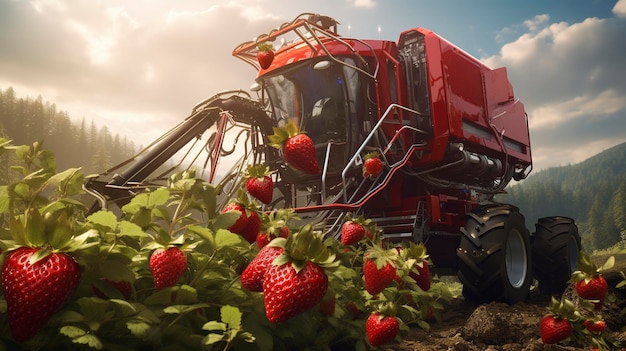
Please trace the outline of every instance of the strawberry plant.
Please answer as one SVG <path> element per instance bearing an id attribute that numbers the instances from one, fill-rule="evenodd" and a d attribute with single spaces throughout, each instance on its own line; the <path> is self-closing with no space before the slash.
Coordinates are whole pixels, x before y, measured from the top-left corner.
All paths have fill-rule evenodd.
<path id="1" fill-rule="evenodd" d="M 334 238 L 325 238 L 310 225 L 295 225 L 297 218 L 290 209 L 259 212 L 254 199 L 243 188 L 226 208 L 217 208 L 216 187 L 196 177 L 193 169 L 171 175 L 165 187 L 148 189 L 138 194 L 117 213 L 105 210 L 89 214 L 82 195 L 83 176 L 78 168 L 56 173 L 53 156 L 42 148 L 40 143 L 16 147 L 2 140 L 0 152 L 14 152 L 21 163 L 12 167 L 19 180 L 0 187 L 2 286 L 6 309 L 0 316 L 0 323 L 7 325 L 0 336 L 0 345 L 23 350 L 91 349 L 100 350 L 172 349 L 205 350 L 328 349 L 345 345 L 365 350 L 402 336 L 412 324 L 428 329 L 427 311 L 440 311 L 442 290 L 419 288 L 411 273 L 417 274 L 417 267 L 424 267 L 426 254 L 383 245 L 378 235 L 371 235 L 347 246 Z M 382 312 L 381 305 L 397 306 L 391 324 L 398 323 L 397 336 L 370 342 L 366 333 L 368 316 Z M 375 265 L 389 264 L 390 282 L 369 293 L 365 279 L 365 262 L 379 260 Z M 267 243 L 257 246 L 256 237 L 265 232 Z M 249 223 L 256 213 L 262 223 Z M 378 233 L 374 225 L 367 230 Z M 363 224 L 372 222 L 360 217 Z"/>

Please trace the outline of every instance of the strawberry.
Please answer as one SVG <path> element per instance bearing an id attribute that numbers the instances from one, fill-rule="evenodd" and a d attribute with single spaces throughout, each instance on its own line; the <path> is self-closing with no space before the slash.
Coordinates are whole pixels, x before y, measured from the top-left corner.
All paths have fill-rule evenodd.
<path id="1" fill-rule="evenodd" d="M 250 165 L 247 170 L 247 174 L 245 184 L 246 190 L 254 197 L 263 203 L 267 205 L 271 203 L 273 196 L 273 181 L 269 174 L 269 167 L 261 165 Z"/>
<path id="2" fill-rule="evenodd" d="M 268 230 L 259 232 L 256 238 L 256 242 L 260 249 L 264 247 L 275 238 L 278 237 L 287 238 L 289 235 L 289 229 L 286 225 L 278 228 L 272 228 L 275 230 Z"/>
<path id="3" fill-rule="evenodd" d="M 271 265 L 275 258 L 279 256 L 283 251 L 283 247 L 273 246 L 264 246 L 248 265 L 241 274 L 240 279 L 243 287 L 251 291 L 258 292 L 263 292 L 263 278 L 266 272 Z"/>
<path id="4" fill-rule="evenodd" d="M 334 294 L 329 295 L 331 296 L 325 296 L 319 304 L 319 309 L 321 314 L 328 316 L 333 316 L 335 312 L 336 304 L 336 298 Z"/>
<path id="5" fill-rule="evenodd" d="M 376 152 L 372 152 L 365 155 L 364 159 L 363 170 L 363 177 L 369 177 L 374 178 L 378 176 L 382 170 L 383 170 L 384 166 L 382 162 L 378 156 L 380 155 Z"/>
<path id="6" fill-rule="evenodd" d="M 548 344 L 555 344 L 569 337 L 573 333 L 573 328 L 569 320 L 562 318 L 557 317 L 551 314 L 547 314 L 541 319 L 540 324 L 540 335 L 543 343 Z"/>
<path id="7" fill-rule="evenodd" d="M 265 274 L 263 281 L 264 303 L 268 320 L 273 323 L 280 323 L 308 310 L 318 304 L 326 293 L 328 286 L 328 278 L 323 269 L 318 265 L 310 261 L 305 261 L 301 270 L 297 271 L 291 261 L 280 265 L 272 265 Z"/>
<path id="8" fill-rule="evenodd" d="M 414 259 L 416 262 L 409 272 L 409 276 L 416 281 L 417 286 L 424 291 L 430 290 L 431 286 L 431 279 L 428 261 L 428 257 L 425 245 L 422 243 L 415 243 L 411 242 L 407 248 L 398 248 L 398 252 L 405 260 Z"/>
<path id="9" fill-rule="evenodd" d="M 267 43 L 262 43 L 257 46 L 258 50 L 256 56 L 260 66 L 263 69 L 267 69 L 272 63 L 274 58 L 274 54 L 272 44 L 265 42 Z"/>
<path id="10" fill-rule="evenodd" d="M 105 284 L 107 284 L 116 289 L 120 292 L 124 299 L 128 300 L 132 294 L 132 287 L 129 281 L 113 281 L 102 277 L 101 281 Z M 110 297 L 95 286 L 92 286 L 92 290 L 97 297 L 104 299 L 109 299 Z"/>
<path id="11" fill-rule="evenodd" d="M 362 224 L 352 220 L 348 220 L 342 225 L 341 232 L 341 243 L 344 245 L 353 245 L 362 239 L 365 235 L 366 231 Z"/>
<path id="12" fill-rule="evenodd" d="M 375 295 L 379 293 L 387 287 L 395 279 L 397 275 L 395 263 L 394 263 L 397 256 L 397 252 L 395 249 L 385 250 L 381 247 L 375 246 L 366 252 L 363 270 L 365 286 L 368 293 Z"/>
<path id="13" fill-rule="evenodd" d="M 40 254 L 40 249 L 25 247 L 21 247 L 8 253 L 2 268 L 2 286 L 7 305 L 7 317 L 12 336 L 17 341 L 21 342 L 29 339 L 42 329 L 53 314 L 66 304 L 78 286 L 81 274 L 79 265 L 68 255 L 61 253 L 50 252 L 42 257 L 33 257 L 36 252 Z"/>
<path id="14" fill-rule="evenodd" d="M 164 288 L 176 285 L 185 270 L 187 266 L 187 258 L 186 253 L 177 247 L 172 246 L 166 249 L 162 248 L 156 249 L 151 255 L 149 261 L 150 267 L 153 274 L 153 278 L 155 286 L 158 289 Z"/>
<path id="15" fill-rule="evenodd" d="M 584 321 L 584 325 L 587 330 L 593 333 L 600 333 L 606 330 L 606 324 L 605 322 L 601 320 L 597 320 L 597 321 L 587 319 L 587 320 Z"/>
<path id="16" fill-rule="evenodd" d="M 605 279 L 602 275 L 598 275 L 587 279 L 580 280 L 575 283 L 575 289 L 578 295 L 582 298 L 588 300 L 595 300 L 598 302 L 594 302 L 595 308 L 597 310 L 601 309 L 608 291 L 608 285 Z"/>
<path id="17" fill-rule="evenodd" d="M 315 144 L 307 135 L 300 132 L 294 121 L 290 119 L 286 125 L 282 127 L 274 127 L 274 133 L 268 137 L 271 146 L 282 150 L 283 157 L 287 164 L 296 169 L 311 175 L 316 175 L 320 173 L 320 169 L 315 150 Z"/>
<path id="18" fill-rule="evenodd" d="M 249 211 L 249 214 L 246 226 L 240 233 L 248 243 L 254 243 L 260 231 L 261 227 L 261 219 L 256 211 Z"/>
<path id="19" fill-rule="evenodd" d="M 588 255 L 584 252 L 580 252 L 577 267 L 577 271 L 573 272 L 569 282 L 574 283 L 575 289 L 579 297 L 588 300 L 595 300 L 594 304 L 596 310 L 600 310 L 602 307 L 608 291 L 608 286 L 606 281 L 601 272 L 612 267 L 614 264 L 614 258 L 612 255 L 602 267 L 598 268 L 595 263 L 593 263 Z"/>
<path id="20" fill-rule="evenodd" d="M 241 234 L 247 226 L 248 219 L 248 215 L 244 205 L 238 202 L 231 202 L 224 206 L 221 212 L 226 213 L 232 211 L 236 211 L 240 212 L 240 215 L 236 222 L 227 229 L 232 232 L 237 234 Z"/>
<path id="21" fill-rule="evenodd" d="M 369 342 L 372 346 L 377 347 L 387 342 L 394 340 L 399 331 L 399 323 L 396 317 L 383 315 L 377 312 L 371 313 L 366 322 L 366 332 Z"/>

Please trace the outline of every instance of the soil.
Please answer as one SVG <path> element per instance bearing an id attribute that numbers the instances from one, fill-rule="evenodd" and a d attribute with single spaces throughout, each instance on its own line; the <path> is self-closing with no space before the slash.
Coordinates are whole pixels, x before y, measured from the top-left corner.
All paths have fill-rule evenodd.
<path id="1" fill-rule="evenodd" d="M 546 313 L 550 297 L 533 290 L 528 301 L 511 305 L 494 302 L 477 306 L 470 304 L 461 298 L 452 300 L 446 307 L 440 320 L 431 322 L 431 329 L 427 331 L 419 328 L 412 328 L 401 343 L 389 343 L 380 348 L 386 351 L 433 351 L 437 350 L 456 351 L 566 351 L 591 350 L 591 345 L 582 345 L 568 339 L 556 345 L 543 344 L 539 334 L 539 321 Z M 626 316 L 619 313 L 626 307 L 626 289 L 616 289 L 615 287 L 622 279 L 618 270 L 625 271 L 626 253 L 616 258 L 616 266 L 604 275 L 610 287 L 607 301 L 601 313 L 607 324 L 607 338 L 626 348 Z M 576 295 L 571 285 L 564 293 L 568 299 L 575 300 Z"/>

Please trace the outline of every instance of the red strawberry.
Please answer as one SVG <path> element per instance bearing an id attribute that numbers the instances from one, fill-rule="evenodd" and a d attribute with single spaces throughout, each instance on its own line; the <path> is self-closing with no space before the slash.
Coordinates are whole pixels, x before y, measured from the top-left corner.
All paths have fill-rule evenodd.
<path id="1" fill-rule="evenodd" d="M 409 276 L 415 280 L 417 285 L 424 291 L 428 291 L 431 286 L 431 279 L 430 275 L 428 262 L 424 260 L 420 263 L 415 265 L 415 271 L 411 270 Z"/>
<path id="2" fill-rule="evenodd" d="M 600 320 L 596 321 L 592 320 L 584 320 L 584 325 L 587 330 L 591 332 L 595 332 L 600 333 L 606 330 L 606 324 L 604 321 Z"/>
<path id="3" fill-rule="evenodd" d="M 263 281 L 264 303 L 268 320 L 273 323 L 280 323 L 308 310 L 318 304 L 324 296 L 328 287 L 328 278 L 322 268 L 318 265 L 310 261 L 305 261 L 304 267 L 297 272 L 292 263 L 288 262 L 281 265 L 272 265 L 265 274 Z"/>
<path id="4" fill-rule="evenodd" d="M 68 301 L 78 286 L 81 274 L 79 265 L 68 255 L 61 253 L 51 253 L 36 261 L 32 262 L 33 254 L 41 249 L 22 247 L 7 254 L 2 270 L 2 286 L 7 304 L 7 317 L 12 336 L 15 340 L 20 342 L 28 340 L 44 327 L 50 317 Z"/>
<path id="5" fill-rule="evenodd" d="M 575 283 L 575 288 L 579 296 L 584 299 L 589 300 L 599 300 L 593 304 L 595 304 L 595 309 L 598 310 L 602 308 L 605 299 L 608 291 L 608 286 L 606 281 L 602 275 L 598 275 L 587 279 L 580 280 Z"/>
<path id="6" fill-rule="evenodd" d="M 373 152 L 365 155 L 365 159 L 363 167 L 363 177 L 370 177 L 374 178 L 379 175 L 382 170 L 383 170 L 384 166 L 382 162 L 378 156 L 378 152 Z"/>
<path id="7" fill-rule="evenodd" d="M 570 322 L 566 319 L 556 317 L 552 314 L 548 314 L 543 317 L 540 322 L 540 335 L 543 343 L 548 344 L 554 344 L 559 342 L 567 338 L 572 334 L 573 328 Z"/>
<path id="8" fill-rule="evenodd" d="M 101 281 L 105 284 L 107 284 L 118 290 L 127 301 L 132 293 L 132 287 L 129 281 L 113 281 L 102 277 Z M 110 297 L 100 290 L 95 286 L 92 286 L 92 289 L 95 295 L 103 299 L 109 299 Z"/>
<path id="9" fill-rule="evenodd" d="M 269 43 L 262 43 L 257 46 L 258 50 L 256 57 L 262 69 L 267 69 L 272 64 L 274 57 L 273 46 Z"/>
<path id="10" fill-rule="evenodd" d="M 362 239 L 365 235 L 366 231 L 362 224 L 351 220 L 347 220 L 342 226 L 341 231 L 341 243 L 344 245 L 351 245 L 355 244 Z"/>
<path id="11" fill-rule="evenodd" d="M 377 347 L 387 342 L 394 340 L 399 331 L 399 322 L 395 317 L 382 315 L 377 312 L 373 312 L 368 318 L 366 322 L 366 331 L 369 343 L 373 346 Z"/>
<path id="12" fill-rule="evenodd" d="M 261 219 L 256 211 L 249 211 L 249 214 L 246 226 L 242 231 L 241 234 L 249 243 L 254 243 L 260 231 L 261 225 Z"/>
<path id="13" fill-rule="evenodd" d="M 286 225 L 279 228 L 275 228 L 275 232 L 267 231 L 262 231 L 257 235 L 256 242 L 259 248 L 263 248 L 276 237 L 288 238 L 289 234 L 289 229 Z M 278 235 L 275 234 L 277 231 Z"/>
<path id="14" fill-rule="evenodd" d="M 320 313 L 327 316 L 333 316 L 335 312 L 336 302 L 336 298 L 334 294 L 333 295 L 325 297 L 320 301 L 319 306 Z"/>
<path id="15" fill-rule="evenodd" d="M 271 246 L 266 246 L 259 251 L 259 252 L 252 260 L 242 273 L 240 279 L 243 287 L 251 291 L 259 292 L 263 292 L 263 278 L 266 272 L 271 265 L 275 258 L 279 256 L 283 251 L 283 247 Z"/>
<path id="16" fill-rule="evenodd" d="M 284 160 L 292 167 L 305 173 L 313 175 L 319 174 L 320 169 L 315 150 L 315 146 L 313 142 L 307 135 L 300 132 L 293 120 L 291 120 L 283 127 L 274 127 L 274 134 L 268 137 L 271 146 L 282 150 Z"/>
<path id="17" fill-rule="evenodd" d="M 186 253 L 177 247 L 170 247 L 166 249 L 160 248 L 155 250 L 151 255 L 149 261 L 150 267 L 153 274 L 153 278 L 155 286 L 158 289 L 164 288 L 176 285 L 185 270 L 187 266 L 187 258 Z"/>
<path id="18" fill-rule="evenodd" d="M 248 215 L 244 205 L 237 202 L 231 202 L 222 208 L 222 214 L 231 211 L 236 211 L 240 212 L 240 216 L 235 223 L 228 228 L 227 229 L 232 232 L 237 234 L 241 234 L 247 226 L 248 219 Z"/>
<path id="19" fill-rule="evenodd" d="M 395 265 L 392 261 L 381 259 L 375 259 L 371 257 L 366 257 L 363 268 L 364 278 L 366 290 L 372 295 L 376 295 L 386 288 L 395 278 L 397 274 Z"/>
<path id="20" fill-rule="evenodd" d="M 260 201 L 265 204 L 270 204 L 273 197 L 273 181 L 269 174 L 269 167 L 261 165 L 250 165 L 247 170 L 247 178 L 245 184 L 246 189 L 249 193 Z"/>

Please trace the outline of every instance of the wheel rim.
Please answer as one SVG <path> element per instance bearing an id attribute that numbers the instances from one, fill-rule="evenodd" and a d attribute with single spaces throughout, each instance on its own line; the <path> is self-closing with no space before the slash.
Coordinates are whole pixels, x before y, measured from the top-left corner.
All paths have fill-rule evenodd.
<path id="1" fill-rule="evenodd" d="M 567 246 L 568 254 L 567 259 L 568 257 L 569 263 L 569 272 L 570 274 L 576 271 L 579 252 L 578 243 L 576 239 L 573 235 L 570 235 Z"/>
<path id="2" fill-rule="evenodd" d="M 528 267 L 528 263 L 527 250 L 522 233 L 516 230 L 512 230 L 509 234 L 506 244 L 505 255 L 505 261 L 506 271 L 509 282 L 514 288 L 518 288 L 522 286 L 526 279 Z"/>

